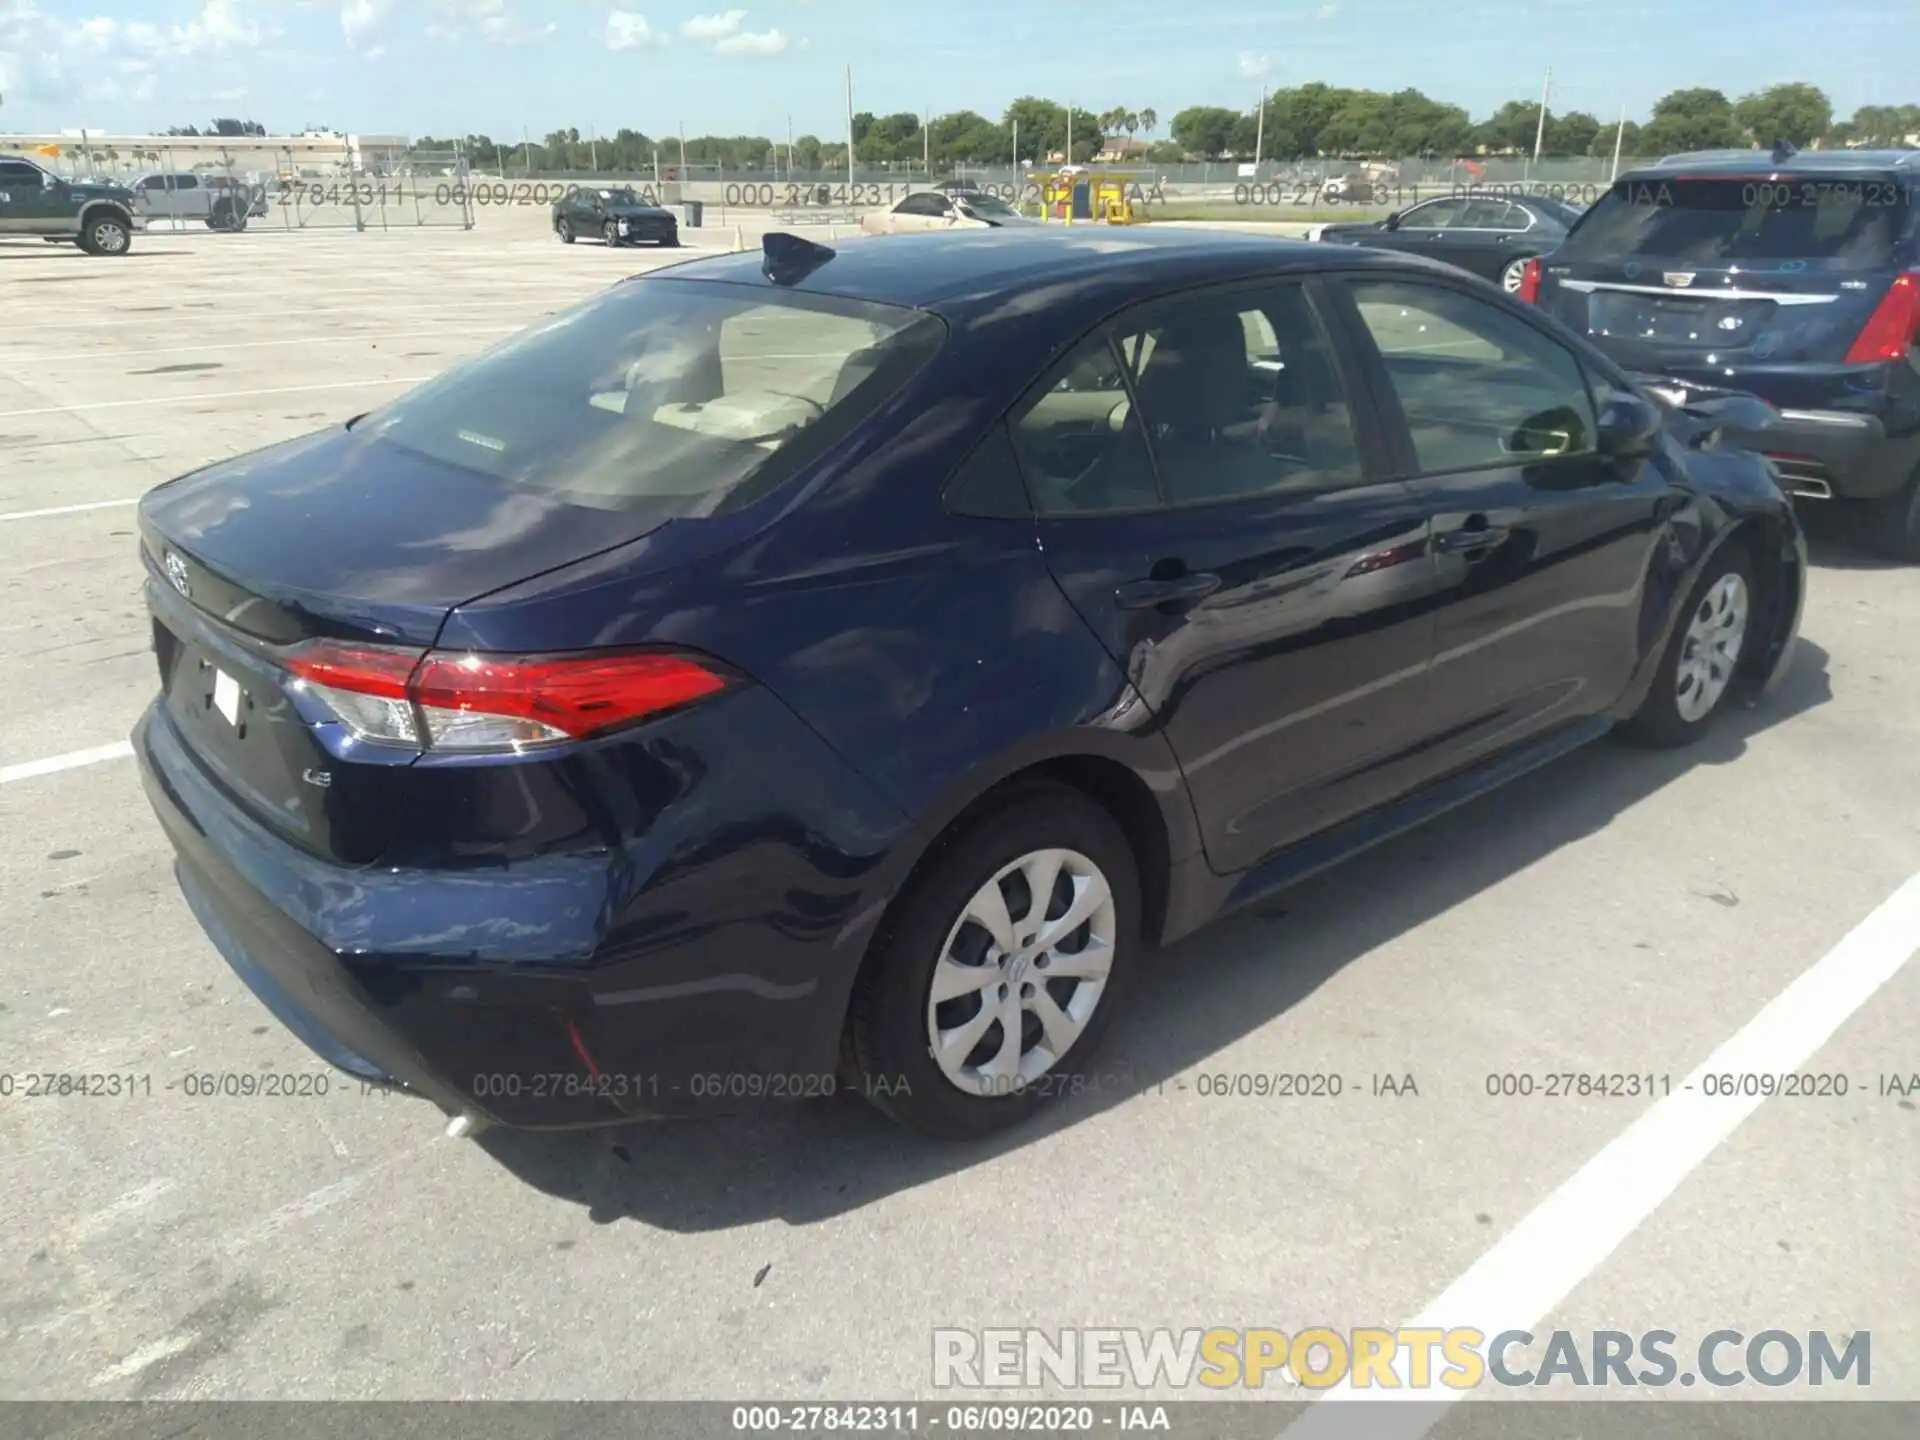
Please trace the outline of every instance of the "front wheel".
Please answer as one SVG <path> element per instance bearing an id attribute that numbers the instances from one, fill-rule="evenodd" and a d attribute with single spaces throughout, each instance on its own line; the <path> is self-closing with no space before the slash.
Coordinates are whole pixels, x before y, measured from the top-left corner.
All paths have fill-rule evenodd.
<path id="1" fill-rule="evenodd" d="M 603 233 L 604 243 L 611 248 L 620 244 L 618 223 L 609 219 L 603 226 Z"/>
<path id="2" fill-rule="evenodd" d="M 1511 294 L 1518 293 L 1523 283 L 1527 265 L 1532 257 L 1519 257 L 1509 262 L 1503 269 L 1500 276 L 1500 283 L 1503 290 Z"/>
<path id="3" fill-rule="evenodd" d="M 916 879 L 881 936 L 854 1000 L 848 1036 L 866 1096 L 894 1119 L 931 1137 L 961 1139 L 987 1135 L 1022 1121 L 1050 1099 L 1100 1089 L 1090 1061 L 1119 1001 L 1139 940 L 1138 876 L 1132 849 L 1112 815 L 1075 790 L 1051 784 L 1023 792 L 942 841 L 929 868 Z"/>
<path id="4" fill-rule="evenodd" d="M 85 220 L 77 242 L 83 250 L 92 255 L 115 256 L 124 254 L 130 249 L 131 231 L 126 221 L 114 215 L 96 215 Z"/>
<path id="5" fill-rule="evenodd" d="M 1750 639 L 1752 618 L 1757 608 L 1754 575 L 1745 547 L 1736 540 L 1721 547 L 1694 588 L 1651 687 L 1639 710 L 1621 728 L 1625 739 L 1653 748 L 1672 748 L 1688 744 L 1704 734 L 1735 677 Z"/>

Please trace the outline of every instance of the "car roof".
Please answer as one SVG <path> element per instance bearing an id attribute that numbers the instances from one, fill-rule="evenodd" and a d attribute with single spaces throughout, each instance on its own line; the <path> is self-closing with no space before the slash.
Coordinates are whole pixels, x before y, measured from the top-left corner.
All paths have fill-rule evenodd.
<path id="1" fill-rule="evenodd" d="M 1804 150 L 1779 159 L 1769 150 L 1709 150 L 1670 155 L 1652 164 L 1622 173 L 1619 180 L 1663 178 L 1671 179 L 1675 170 L 1683 169 L 1694 175 L 1735 175 L 1825 172 L 1889 171 L 1920 175 L 1920 150 Z"/>
<path id="2" fill-rule="evenodd" d="M 1253 279 L 1290 272 L 1362 268 L 1392 268 L 1449 272 L 1449 267 L 1390 252 L 1328 246 L 1263 234 L 1199 228 L 1119 227 L 1090 223 L 858 238 L 830 243 L 833 257 L 786 289 L 930 310 L 956 321 L 1003 310 L 1008 304 L 1052 285 L 1072 281 L 1075 303 L 1116 309 L 1165 290 Z M 689 262 L 651 273 L 665 280 L 767 285 L 760 251 Z"/>

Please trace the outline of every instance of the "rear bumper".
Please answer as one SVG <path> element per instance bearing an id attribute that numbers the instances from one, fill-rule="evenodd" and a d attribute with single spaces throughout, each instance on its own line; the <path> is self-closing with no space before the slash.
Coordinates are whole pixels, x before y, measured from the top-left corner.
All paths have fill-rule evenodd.
<path id="1" fill-rule="evenodd" d="M 834 843 L 833 824 L 790 832 L 817 865 L 801 863 L 762 829 L 731 848 L 709 835 L 702 858 L 676 854 L 651 876 L 633 874 L 637 852 L 549 857 L 530 866 L 540 888 L 542 867 L 569 871 L 553 902 L 576 911 L 580 876 L 592 870 L 633 893 L 609 898 L 596 923 L 606 938 L 585 960 L 486 960 L 473 935 L 524 929 L 525 904 L 502 904 L 509 877 L 492 871 L 442 872 L 334 865 L 287 844 L 243 815 L 186 749 L 168 713 L 156 704 L 138 722 L 132 741 L 146 794 L 176 852 L 176 876 L 192 911 L 229 966 L 275 1016 L 323 1060 L 365 1082 L 420 1094 L 447 1113 L 516 1128 L 563 1129 L 674 1115 L 720 1114 L 762 1102 L 830 1095 L 836 1087 L 841 1019 L 870 927 L 860 922 L 867 881 L 897 836 L 892 817 L 861 809 L 858 785 L 835 796 L 835 810 L 868 846 Z M 819 761 L 768 733 L 776 700 L 748 704 L 737 724 L 770 739 L 772 756 L 804 785 Z M 462 917 L 458 938 L 449 939 L 448 916 Z"/>
<path id="2" fill-rule="evenodd" d="M 1897 492 L 1920 462 L 1920 435 L 1890 436 L 1880 417 L 1850 412 L 1782 409 L 1778 422 L 1761 432 L 1728 431 L 1726 440 L 1774 457 L 1783 489 L 1799 498 L 1873 499 Z"/>

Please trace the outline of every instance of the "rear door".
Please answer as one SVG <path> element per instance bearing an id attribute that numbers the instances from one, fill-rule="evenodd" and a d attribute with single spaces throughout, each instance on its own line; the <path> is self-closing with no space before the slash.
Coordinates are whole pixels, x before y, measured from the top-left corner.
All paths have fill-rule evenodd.
<path id="1" fill-rule="evenodd" d="M 1382 229 L 1364 237 L 1362 241 L 1371 247 L 1437 257 L 1444 242 L 1444 234 L 1463 214 L 1469 202 L 1465 198 L 1449 196 L 1417 205 L 1401 213 L 1397 226 L 1393 230 Z"/>
<path id="2" fill-rule="evenodd" d="M 0 235 L 28 235 L 41 233 L 40 214 L 44 176 L 37 167 L 22 161 L 0 161 Z"/>
<path id="3" fill-rule="evenodd" d="M 1438 232 L 1428 254 L 1487 280 L 1498 280 L 1507 261 L 1520 251 L 1517 241 L 1532 226 L 1532 217 L 1522 208 L 1498 197 L 1470 199 L 1453 223 Z"/>
<path id="4" fill-rule="evenodd" d="M 1841 362 L 1898 270 L 1914 225 L 1910 188 L 1896 178 L 1756 174 L 1692 176 L 1623 181 L 1601 198 L 1554 255 L 1543 276 L 1540 306 L 1599 345 L 1629 370 L 1724 378 L 1730 369 Z"/>
<path id="5" fill-rule="evenodd" d="M 1380 479 L 1385 460 L 1364 393 L 1331 343 L 1308 284 L 1272 282 L 1207 292 L 1132 311 L 1075 348 L 1014 413 L 1012 431 L 1037 509 L 1040 544 L 1056 579 L 1165 730 L 1183 768 L 1213 867 L 1230 873 L 1404 789 L 1425 727 L 1433 574 L 1422 507 L 1407 485 Z"/>
<path id="6" fill-rule="evenodd" d="M 1481 759 L 1559 724 L 1603 712 L 1622 695 L 1639 657 L 1640 592 L 1654 536 L 1673 499 L 1664 459 L 1620 464 L 1595 449 L 1597 403 L 1587 372 L 1574 352 L 1499 298 L 1436 280 L 1355 278 L 1347 282 L 1353 317 L 1368 337 L 1396 451 L 1395 469 L 1421 497 L 1431 521 L 1440 592 L 1431 695 L 1432 724 L 1449 738 L 1437 755 L 1449 770 Z"/>

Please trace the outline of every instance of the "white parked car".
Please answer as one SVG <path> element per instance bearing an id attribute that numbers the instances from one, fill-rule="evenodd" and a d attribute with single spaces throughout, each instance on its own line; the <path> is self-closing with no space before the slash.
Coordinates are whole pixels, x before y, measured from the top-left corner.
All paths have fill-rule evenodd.
<path id="1" fill-rule="evenodd" d="M 978 191 L 963 190 L 951 192 L 929 190 L 908 195 L 888 211 L 871 212 L 862 217 L 861 229 L 870 235 L 886 235 L 952 229 L 1032 225 L 1040 222 L 1022 215 L 1005 201 Z"/>

